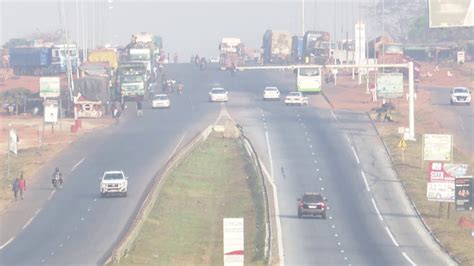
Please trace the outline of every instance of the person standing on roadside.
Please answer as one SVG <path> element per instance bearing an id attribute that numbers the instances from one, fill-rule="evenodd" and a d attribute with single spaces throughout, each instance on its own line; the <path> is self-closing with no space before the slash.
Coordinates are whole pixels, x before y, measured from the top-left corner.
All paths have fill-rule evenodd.
<path id="1" fill-rule="evenodd" d="M 136 105 L 137 111 L 137 115 L 138 117 L 142 117 L 143 115 L 143 107 L 142 102 L 141 100 L 137 100 Z"/>
<path id="2" fill-rule="evenodd" d="M 21 173 L 19 181 L 19 185 L 18 186 L 20 194 L 21 199 L 23 200 L 23 192 L 26 191 L 26 181 L 23 176 L 23 173 Z"/>
<path id="3" fill-rule="evenodd" d="M 16 202 L 19 188 L 19 178 L 15 178 L 15 180 L 14 180 L 12 185 L 12 189 L 14 196 Z"/>

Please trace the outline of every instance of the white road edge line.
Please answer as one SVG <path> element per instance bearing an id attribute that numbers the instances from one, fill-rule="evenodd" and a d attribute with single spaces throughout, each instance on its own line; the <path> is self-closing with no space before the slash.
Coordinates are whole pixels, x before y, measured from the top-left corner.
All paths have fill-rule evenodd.
<path id="1" fill-rule="evenodd" d="M 351 146 L 352 151 L 355 158 L 357 162 L 357 164 L 360 164 L 360 161 L 357 153 L 354 147 L 355 146 Z"/>
<path id="2" fill-rule="evenodd" d="M 72 167 L 71 172 L 73 172 L 85 159 L 85 157 L 83 158 L 77 163 Z"/>
<path id="3" fill-rule="evenodd" d="M 331 113 L 333 117 L 337 122 L 338 120 L 334 112 L 331 110 Z"/>
<path id="4" fill-rule="evenodd" d="M 272 155 L 270 142 L 269 140 L 269 136 L 268 131 L 265 131 L 265 134 L 267 147 L 270 163 L 270 169 L 271 179 L 274 180 L 274 171 Z"/>
<path id="5" fill-rule="evenodd" d="M 57 190 L 53 190 L 48 198 L 48 200 L 50 200 L 56 191 Z"/>
<path id="6" fill-rule="evenodd" d="M 370 188 L 368 184 L 368 182 L 365 174 L 364 171 L 361 171 L 361 174 L 363 178 L 367 191 L 371 192 L 370 191 Z"/>
<path id="7" fill-rule="evenodd" d="M 375 198 L 371 198 L 372 203 L 375 210 L 380 220 L 383 221 L 383 217 L 382 217 L 380 212 L 378 208 L 374 199 Z"/>
<path id="8" fill-rule="evenodd" d="M 404 252 L 402 252 L 402 254 L 405 258 L 412 266 L 416 266 L 417 264 Z"/>
<path id="9" fill-rule="evenodd" d="M 5 247 L 11 242 L 13 241 L 15 237 L 11 237 L 6 243 L 1 246 L 0 245 L 0 250 L 1 250 Z"/>
<path id="10" fill-rule="evenodd" d="M 23 227 L 22 229 L 25 229 L 33 220 L 37 215 L 38 214 L 40 210 L 37 210 L 35 213 L 27 222 Z"/>
<path id="11" fill-rule="evenodd" d="M 277 233 L 278 244 L 279 264 L 280 266 L 284 266 L 283 246 L 282 239 L 281 223 L 280 218 L 280 214 L 278 200 L 277 190 L 276 186 L 273 181 L 273 177 L 269 175 L 268 171 L 264 165 L 260 160 L 260 164 L 262 168 L 262 170 L 267 177 L 268 182 L 271 184 L 273 192 L 273 197 L 275 212 L 276 225 Z"/>
<path id="12" fill-rule="evenodd" d="M 188 132 L 187 130 L 180 139 L 172 152 L 168 158 L 168 161 L 173 155 L 174 157 L 174 155 L 180 146 Z"/>
<path id="13" fill-rule="evenodd" d="M 390 230 L 386 225 L 385 227 L 386 231 L 389 236 L 396 247 L 399 247 L 399 245 L 395 238 L 394 237 Z"/>

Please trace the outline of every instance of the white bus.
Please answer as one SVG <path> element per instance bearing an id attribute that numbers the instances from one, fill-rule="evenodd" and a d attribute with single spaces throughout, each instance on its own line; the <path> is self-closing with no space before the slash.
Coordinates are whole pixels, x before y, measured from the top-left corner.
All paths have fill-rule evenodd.
<path id="1" fill-rule="evenodd" d="M 302 67 L 297 69 L 297 91 L 301 92 L 312 93 L 317 93 L 321 92 L 322 77 L 321 72 L 321 68 L 314 67 L 308 68 L 307 68 Z"/>

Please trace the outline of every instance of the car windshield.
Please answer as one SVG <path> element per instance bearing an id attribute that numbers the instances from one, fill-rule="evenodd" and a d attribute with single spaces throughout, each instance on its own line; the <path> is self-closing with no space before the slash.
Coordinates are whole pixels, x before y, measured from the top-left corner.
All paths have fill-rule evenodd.
<path id="1" fill-rule="evenodd" d="M 160 96 L 156 96 L 155 95 L 154 100 L 166 100 L 169 98 L 165 95 L 161 95 Z"/>
<path id="2" fill-rule="evenodd" d="M 213 91 L 212 89 L 212 94 L 225 94 L 225 90 L 219 89 L 214 89 Z"/>
<path id="3" fill-rule="evenodd" d="M 143 82 L 144 80 L 143 76 L 141 75 L 129 75 L 125 76 L 122 76 L 121 78 L 121 82 L 125 83 L 130 82 Z"/>
<path id="4" fill-rule="evenodd" d="M 320 72 L 318 68 L 300 68 L 299 73 L 300 76 L 318 76 L 321 74 L 319 74 Z"/>
<path id="5" fill-rule="evenodd" d="M 454 93 L 467 93 L 468 92 L 467 88 L 455 88 L 454 91 Z"/>
<path id="6" fill-rule="evenodd" d="M 123 177 L 122 173 L 109 173 L 105 174 L 103 179 L 106 180 L 119 180 L 123 179 Z"/>
<path id="7" fill-rule="evenodd" d="M 293 92 L 289 93 L 289 96 L 298 96 L 302 95 L 298 92 Z"/>
<path id="8" fill-rule="evenodd" d="M 307 194 L 303 196 L 303 202 L 312 203 L 321 202 L 323 201 L 323 197 L 319 194 Z"/>
<path id="9" fill-rule="evenodd" d="M 273 87 L 269 87 L 265 88 L 265 91 L 277 91 L 277 88 Z"/>

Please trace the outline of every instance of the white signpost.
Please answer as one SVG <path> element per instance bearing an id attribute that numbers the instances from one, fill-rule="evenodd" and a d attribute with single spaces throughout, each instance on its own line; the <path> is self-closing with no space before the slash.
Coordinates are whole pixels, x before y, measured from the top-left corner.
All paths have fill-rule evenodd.
<path id="1" fill-rule="evenodd" d="M 377 87 L 376 89 L 377 93 L 377 97 L 387 99 L 399 98 L 403 97 L 403 73 L 379 73 L 377 77 Z"/>
<path id="2" fill-rule="evenodd" d="M 57 123 L 58 119 L 58 101 L 49 99 L 50 100 L 45 100 L 44 105 L 44 122 L 47 123 L 53 123 L 53 124 Z"/>
<path id="3" fill-rule="evenodd" d="M 423 161 L 452 161 L 453 145 L 453 139 L 452 135 L 446 134 L 423 134 Z"/>
<path id="4" fill-rule="evenodd" d="M 60 95 L 60 78 L 58 77 L 40 77 L 40 97 L 45 98 L 50 98 L 59 97 Z"/>
<path id="5" fill-rule="evenodd" d="M 244 266 L 244 218 L 223 218 L 223 248 L 224 258 L 223 258 L 225 266 Z"/>

